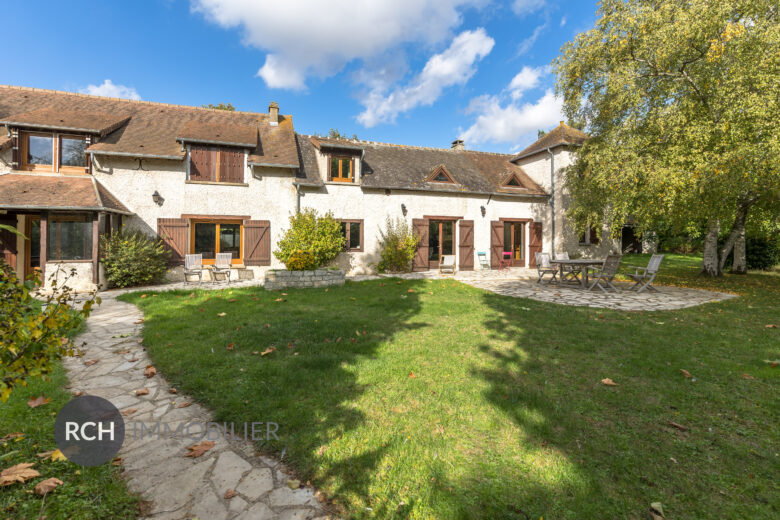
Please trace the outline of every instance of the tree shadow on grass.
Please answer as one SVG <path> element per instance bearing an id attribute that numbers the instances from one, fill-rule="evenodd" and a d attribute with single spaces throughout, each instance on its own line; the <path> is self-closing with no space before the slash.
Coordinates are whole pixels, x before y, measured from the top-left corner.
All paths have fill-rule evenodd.
<path id="1" fill-rule="evenodd" d="M 323 289 L 268 291 L 258 288 L 165 293 L 142 299 L 136 294 L 124 298 L 141 306 L 145 313 L 144 340 L 154 363 L 173 385 L 212 408 L 218 421 L 237 423 L 272 422 L 279 424 L 278 438 L 257 443 L 261 451 L 281 457 L 298 471 L 300 477 L 347 501 L 358 501 L 369 494 L 368 487 L 388 447 L 363 445 L 355 440 L 332 451 L 331 447 L 367 423 L 366 414 L 356 405 L 367 387 L 358 380 L 358 364 L 375 359 L 377 350 L 400 332 L 426 327 L 424 323 L 409 323 L 421 308 L 418 295 L 425 281 L 386 279 Z M 374 297 L 380 287 L 385 298 Z"/>

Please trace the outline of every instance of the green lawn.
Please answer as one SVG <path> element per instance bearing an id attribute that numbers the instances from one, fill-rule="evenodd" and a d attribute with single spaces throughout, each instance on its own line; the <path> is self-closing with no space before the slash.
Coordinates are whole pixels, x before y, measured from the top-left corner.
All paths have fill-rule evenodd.
<path id="1" fill-rule="evenodd" d="M 23 483 L 0 488 L 0 518 L 33 519 L 44 517 L 50 519 L 134 519 L 137 515 L 137 498 L 129 494 L 119 476 L 119 468 L 108 463 L 95 467 L 81 467 L 67 460 L 53 461 L 36 457 L 37 453 L 55 450 L 54 429 L 56 414 L 73 396 L 63 387 L 68 383 L 65 371 L 60 362 L 56 362 L 51 380 L 30 379 L 26 387 L 15 389 L 7 402 L 0 404 L 0 439 L 10 433 L 23 433 L 23 437 L 17 437 L 0 443 L 0 468 L 4 469 L 20 463 L 36 462 L 33 468 L 42 475 Z M 61 479 L 65 483 L 43 498 L 32 492 L 36 484 L 50 477 Z M 50 403 L 34 408 L 28 407 L 27 402 L 33 396 L 37 397 L 42 394 L 52 399 Z"/>
<path id="2" fill-rule="evenodd" d="M 571 307 L 500 296 L 452 281 L 369 281 L 336 288 L 269 292 L 262 289 L 234 289 L 123 296 L 145 311 L 145 343 L 157 367 L 174 385 L 211 407 L 221 422 L 277 421 L 280 440 L 260 445 L 262 451 L 278 454 L 304 478 L 325 491 L 349 518 L 644 518 L 650 502 L 662 502 L 668 518 L 776 518 L 780 507 L 777 400 L 780 371 L 762 360 L 780 358 L 780 330 L 765 325 L 779 324 L 780 278 L 777 273 L 754 273 L 712 281 L 696 278 L 696 259 L 670 255 L 662 268 L 661 282 L 742 293 L 742 298 L 674 312 L 632 313 Z M 599 383 L 607 377 L 618 383 L 616 388 Z M 626 263 L 647 262 L 647 257 L 626 259 Z M 256 353 L 270 347 L 277 349 L 264 357 Z M 669 425 L 670 421 L 686 427 L 684 432 Z"/>

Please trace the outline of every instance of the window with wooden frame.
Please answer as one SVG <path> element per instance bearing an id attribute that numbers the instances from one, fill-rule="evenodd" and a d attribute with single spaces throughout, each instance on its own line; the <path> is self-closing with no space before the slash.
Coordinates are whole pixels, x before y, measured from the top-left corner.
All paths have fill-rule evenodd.
<path id="1" fill-rule="evenodd" d="M 47 261 L 92 261 L 92 236 L 93 226 L 91 216 L 83 215 L 50 215 L 47 227 Z"/>
<path id="2" fill-rule="evenodd" d="M 237 149 L 191 145 L 189 152 L 189 180 L 196 182 L 209 182 L 231 184 L 244 184 L 245 160 L 245 151 Z"/>
<path id="3" fill-rule="evenodd" d="M 21 169 L 41 172 L 86 173 L 87 161 L 85 152 L 87 145 L 85 137 L 77 135 L 53 133 L 23 132 L 20 136 L 22 154 Z"/>
<path id="4" fill-rule="evenodd" d="M 341 228 L 346 240 L 345 239 L 344 251 L 361 252 L 363 251 L 363 220 L 341 220 Z"/>
<path id="5" fill-rule="evenodd" d="M 243 225 L 242 221 L 192 220 L 190 227 L 190 254 L 202 254 L 203 264 L 214 264 L 217 253 L 232 253 L 231 264 L 243 264 Z"/>
<path id="6" fill-rule="evenodd" d="M 328 180 L 335 182 L 354 182 L 354 161 L 352 157 L 338 156 L 330 156 L 329 160 L 328 175 Z"/>
<path id="7" fill-rule="evenodd" d="M 579 245 L 598 245 L 600 241 L 598 235 L 597 230 L 589 225 L 588 225 L 583 233 L 579 236 Z"/>
<path id="8" fill-rule="evenodd" d="M 515 174 L 511 174 L 502 184 L 503 187 L 514 188 L 521 188 L 523 187 L 518 178 Z"/>
<path id="9" fill-rule="evenodd" d="M 439 165 L 434 168 L 431 172 L 427 179 L 426 178 L 427 182 L 444 183 L 455 184 L 453 177 L 444 165 Z"/>

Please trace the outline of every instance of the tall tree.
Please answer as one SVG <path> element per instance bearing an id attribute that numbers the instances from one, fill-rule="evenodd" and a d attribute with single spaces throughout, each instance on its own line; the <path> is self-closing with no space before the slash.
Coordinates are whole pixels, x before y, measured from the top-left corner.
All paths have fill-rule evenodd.
<path id="1" fill-rule="evenodd" d="M 776 214 L 780 211 L 780 139 L 778 135 L 780 116 L 780 29 L 776 0 L 601 0 L 595 29 L 580 34 L 563 48 L 553 65 L 557 76 L 557 93 L 564 98 L 564 110 L 569 119 L 583 120 L 592 137 L 578 152 L 579 159 L 567 180 L 574 201 L 568 215 L 579 225 L 607 220 L 615 232 L 629 217 L 640 230 L 649 230 L 662 224 L 693 235 L 706 233 L 702 272 L 714 276 L 721 274 L 724 260 L 736 243 L 734 269 L 744 270 L 744 231 L 751 207 L 758 204 Z M 724 225 L 732 225 L 725 247 L 718 249 L 718 239 Z"/>

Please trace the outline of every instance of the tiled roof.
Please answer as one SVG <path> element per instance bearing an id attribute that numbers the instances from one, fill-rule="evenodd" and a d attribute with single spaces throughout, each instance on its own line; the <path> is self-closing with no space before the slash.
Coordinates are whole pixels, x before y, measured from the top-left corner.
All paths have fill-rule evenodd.
<path id="1" fill-rule="evenodd" d="M 302 184 L 317 185 L 323 185 L 323 179 L 319 173 L 319 169 L 317 165 L 315 148 L 312 143 L 309 137 L 295 133 L 298 146 L 298 160 L 300 164 L 296 181 Z"/>
<path id="2" fill-rule="evenodd" d="M 183 159 L 182 144 L 176 140 L 187 126 L 199 124 L 204 128 L 215 128 L 226 129 L 233 125 L 256 128 L 261 138 L 250 156 L 250 162 L 256 157 L 261 162 L 268 161 L 297 167 L 297 152 L 291 116 L 280 116 L 279 126 L 270 126 L 267 113 L 238 112 L 102 97 L 66 92 L 0 85 L 0 121 L 11 119 L 15 116 L 43 109 L 52 117 L 49 122 L 55 121 L 56 115 L 68 112 L 83 118 L 88 114 L 104 114 L 114 117 L 131 117 L 128 121 L 89 147 L 88 151 L 109 154 Z"/>
<path id="3" fill-rule="evenodd" d="M 340 147 L 363 150 L 361 186 L 371 188 L 406 189 L 456 193 L 500 193 L 539 196 L 546 195 L 545 191 L 527 176 L 521 167 L 510 162 L 511 155 L 472 151 L 408 146 L 366 141 L 329 139 L 311 136 L 306 144 L 306 136 L 298 136 L 302 151 L 311 148 L 312 157 L 311 164 L 305 164 L 307 179 L 313 176 L 311 171 L 317 168 L 313 150 L 315 140 L 320 147 Z M 455 184 L 428 181 L 432 171 L 439 166 L 444 166 Z M 512 173 L 516 174 L 522 185 L 518 188 L 501 188 L 502 181 Z M 322 183 L 326 173 L 317 171 L 317 177 Z"/>
<path id="4" fill-rule="evenodd" d="M 230 145 L 247 147 L 253 149 L 257 146 L 257 141 L 258 131 L 257 126 L 236 124 L 228 125 L 223 125 L 215 123 L 207 123 L 200 121 L 194 120 L 185 124 L 178 132 L 177 139 L 183 141 L 187 142 Z"/>
<path id="5" fill-rule="evenodd" d="M 7 209 L 85 210 L 114 212 L 130 214 L 132 213 L 123 205 L 101 184 L 91 176 L 72 176 L 37 174 L 6 174 L 0 176 L 0 208 Z"/>
<path id="6" fill-rule="evenodd" d="M 1 135 L 3 136 L 0 136 L 0 151 L 2 151 L 6 149 L 11 147 L 13 142 L 12 138 L 9 137 L 5 135 Z"/>
<path id="7" fill-rule="evenodd" d="M 33 128 L 94 134 L 102 136 L 118 128 L 128 121 L 130 116 L 123 114 L 99 112 L 89 112 L 85 110 L 71 110 L 47 107 L 16 114 L 7 115 L 0 120 L 0 124 L 4 124 L 24 128 Z"/>
<path id="8" fill-rule="evenodd" d="M 550 131 L 526 148 L 513 157 L 513 161 L 536 154 L 550 148 L 562 145 L 579 145 L 589 138 L 587 134 L 575 128 L 573 128 L 561 122 L 559 126 Z"/>

